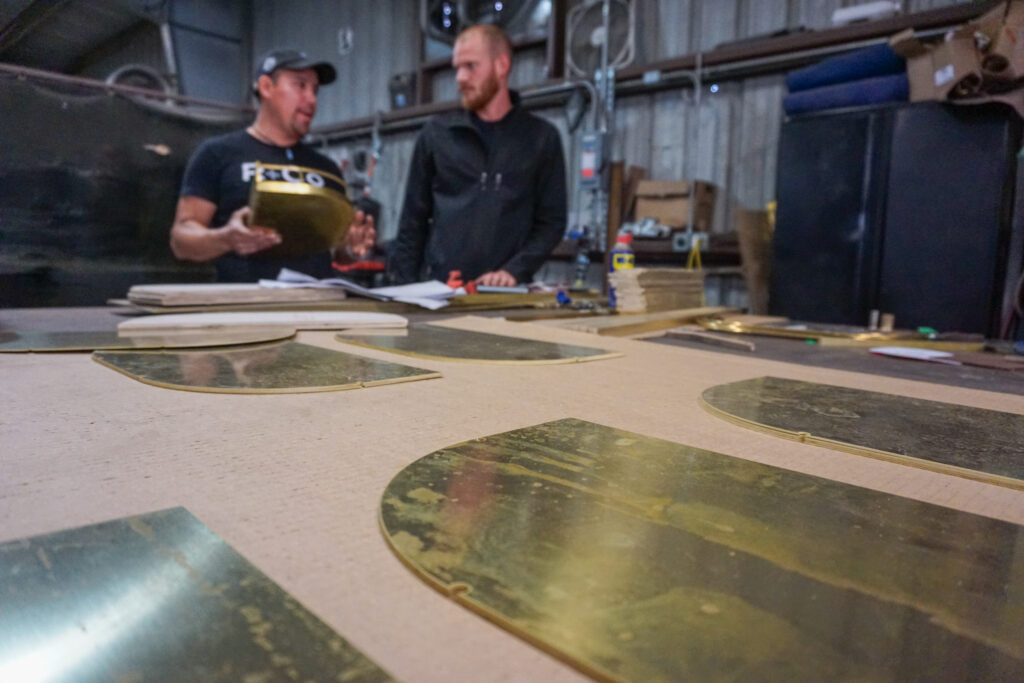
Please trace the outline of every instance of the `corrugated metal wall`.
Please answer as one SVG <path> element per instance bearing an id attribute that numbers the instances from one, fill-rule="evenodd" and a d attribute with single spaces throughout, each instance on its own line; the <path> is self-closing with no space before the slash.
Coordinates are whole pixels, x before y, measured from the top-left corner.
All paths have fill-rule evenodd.
<path id="1" fill-rule="evenodd" d="M 715 95 L 706 89 L 699 113 L 690 89 L 619 98 L 616 106 L 615 157 L 647 169 L 649 177 L 667 179 L 693 176 L 721 186 L 715 231 L 730 229 L 728 217 L 734 207 L 762 207 L 774 194 L 777 141 L 782 117 L 783 75 L 773 75 L 723 83 Z M 415 68 L 418 25 L 418 2 L 414 0 L 257 0 L 253 7 L 255 52 L 280 44 L 294 44 L 332 59 L 339 67 L 340 84 L 323 90 L 318 126 L 371 114 L 378 109 L 388 109 L 387 79 L 393 74 Z M 662 59 L 713 48 L 720 43 L 796 27 L 828 28 L 835 8 L 860 4 L 868 0 L 637 0 L 639 39 L 647 59 Z M 373 193 L 384 205 L 380 233 L 385 239 L 394 235 L 414 133 L 388 135 Z M 522 87 L 544 80 L 543 52 L 535 49 L 520 56 L 511 82 Z M 956 4 L 956 0 L 904 0 L 904 11 L 911 12 Z M 435 93 L 436 101 L 455 99 L 451 74 L 438 74 Z M 338 56 L 338 29 L 351 26 L 355 39 L 351 53 Z M 368 145 L 368 141 L 352 141 L 329 151 L 338 159 Z M 558 109 L 541 113 L 565 131 L 562 112 Z"/>
<path id="2" fill-rule="evenodd" d="M 318 125 L 371 115 L 377 110 L 389 110 L 388 81 L 392 74 L 413 71 L 418 62 L 419 2 L 415 0 L 257 0 L 252 4 L 254 61 L 267 50 L 277 47 L 296 47 L 331 61 L 338 70 L 338 83 L 322 90 L 317 118 Z M 339 31 L 351 29 L 352 40 L 350 52 L 339 55 Z"/>

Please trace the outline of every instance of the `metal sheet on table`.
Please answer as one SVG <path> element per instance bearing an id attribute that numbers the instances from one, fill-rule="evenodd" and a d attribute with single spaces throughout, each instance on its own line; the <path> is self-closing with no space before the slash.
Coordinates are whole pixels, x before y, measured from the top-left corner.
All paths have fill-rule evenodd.
<path id="1" fill-rule="evenodd" d="M 295 330 L 282 328 L 261 330 L 184 332 L 172 334 L 154 334 L 131 336 L 119 334 L 116 330 L 108 331 L 26 332 L 0 332 L 0 352 L 77 352 L 103 350 L 209 347 L 251 344 L 287 339 L 295 335 Z"/>
<path id="2" fill-rule="evenodd" d="M 305 680 L 386 681 L 389 675 L 305 608 L 182 507 L 0 544 L 0 681 L 252 681 Z"/>
<path id="3" fill-rule="evenodd" d="M 566 419 L 453 445 L 414 462 L 392 479 L 382 497 L 381 520 L 385 537 L 406 565 L 455 600 L 596 677 L 643 681 L 827 680 L 831 681 L 1024 680 L 1024 527 L 806 475 L 574 419 Z"/>
<path id="4" fill-rule="evenodd" d="M 363 334 L 355 335 L 343 333 L 336 335 L 339 340 L 347 343 L 416 357 L 498 363 L 539 364 L 569 363 L 620 357 L 621 353 L 587 347 L 519 338 L 431 325 L 414 325 L 398 334 Z"/>
<path id="5" fill-rule="evenodd" d="M 883 393 L 774 377 L 761 377 L 710 388 L 702 394 L 702 403 L 710 412 L 740 425 L 785 437 L 855 453 L 1011 487 L 1024 489 L 1024 416 L 1008 413 Z"/>
<path id="6" fill-rule="evenodd" d="M 172 351 L 121 351 L 97 352 L 92 356 L 96 361 L 142 382 L 168 388 L 214 393 L 293 393 L 342 390 L 441 377 L 440 373 L 295 342 L 290 341 L 251 347 Z"/>

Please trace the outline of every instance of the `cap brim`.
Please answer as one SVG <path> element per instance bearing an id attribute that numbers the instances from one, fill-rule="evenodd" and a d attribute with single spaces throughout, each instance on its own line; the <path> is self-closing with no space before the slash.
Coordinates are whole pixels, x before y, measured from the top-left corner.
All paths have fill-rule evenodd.
<path id="1" fill-rule="evenodd" d="M 335 81 L 337 76 L 336 70 L 330 63 L 321 61 L 311 61 L 304 60 L 296 62 L 283 64 L 278 68 L 292 70 L 312 69 L 317 73 L 318 77 L 319 85 L 323 86 L 331 83 Z"/>

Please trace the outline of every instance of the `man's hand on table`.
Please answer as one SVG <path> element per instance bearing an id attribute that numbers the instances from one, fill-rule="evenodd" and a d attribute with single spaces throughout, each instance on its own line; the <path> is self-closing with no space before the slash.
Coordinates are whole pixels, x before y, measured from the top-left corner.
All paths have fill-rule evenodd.
<path id="1" fill-rule="evenodd" d="M 511 287 L 517 284 L 516 278 L 504 270 L 498 270 L 485 273 L 477 278 L 474 282 L 478 285 Z"/>

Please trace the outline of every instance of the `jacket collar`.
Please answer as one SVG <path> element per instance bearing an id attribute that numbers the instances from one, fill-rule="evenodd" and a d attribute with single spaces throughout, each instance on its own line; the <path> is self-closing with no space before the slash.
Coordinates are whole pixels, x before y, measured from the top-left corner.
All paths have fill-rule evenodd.
<path id="1" fill-rule="evenodd" d="M 471 119 L 471 113 L 465 109 L 461 109 L 453 113 L 452 117 L 448 120 L 448 128 L 465 127 L 475 128 Z M 510 119 L 521 111 L 521 96 L 517 90 L 509 89 L 512 108 L 501 121 L 506 121 Z"/>

